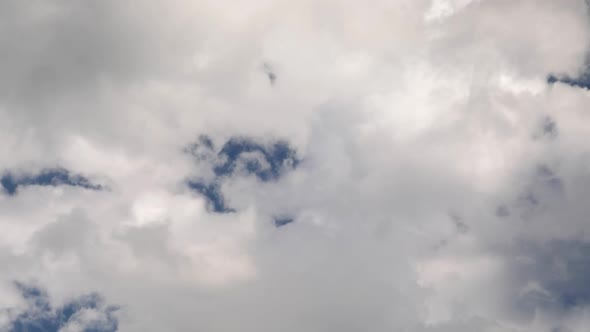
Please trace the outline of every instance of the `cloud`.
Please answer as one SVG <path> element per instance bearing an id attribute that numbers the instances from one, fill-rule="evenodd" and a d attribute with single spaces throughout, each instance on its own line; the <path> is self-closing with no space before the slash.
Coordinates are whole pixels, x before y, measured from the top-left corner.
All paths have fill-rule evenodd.
<path id="1" fill-rule="evenodd" d="M 374 1 L 370 7 L 354 1 L 256 1 L 225 3 L 206 0 L 147 1 L 140 6 L 114 1 L 93 2 L 59 1 L 5 1 L 0 4 L 0 72 L 0 162 L 4 195 L 0 195 L 0 266 L 0 324 L 7 331 L 48 323 L 56 331 L 394 331 L 582 332 L 588 325 L 587 276 L 589 159 L 588 91 L 584 89 L 590 34 L 587 2 L 580 0 L 435 0 Z"/>

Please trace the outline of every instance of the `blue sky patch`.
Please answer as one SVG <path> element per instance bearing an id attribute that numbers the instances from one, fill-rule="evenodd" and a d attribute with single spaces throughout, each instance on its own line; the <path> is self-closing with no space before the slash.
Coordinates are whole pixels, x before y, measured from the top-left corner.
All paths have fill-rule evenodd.
<path id="1" fill-rule="evenodd" d="M 275 227 L 279 228 L 287 225 L 295 221 L 294 220 L 294 219 L 290 217 L 275 217 L 273 220 Z"/>
<path id="2" fill-rule="evenodd" d="M 91 183 L 88 179 L 82 176 L 73 174 L 67 170 L 60 168 L 55 169 L 46 169 L 37 174 L 21 175 L 17 176 L 9 172 L 5 173 L 0 179 L 0 184 L 5 192 L 10 195 L 14 195 L 18 192 L 18 187 L 35 185 L 40 186 L 58 186 L 63 185 L 74 186 L 92 190 L 101 190 L 102 186 Z"/>
<path id="3" fill-rule="evenodd" d="M 259 155 L 261 160 L 257 159 L 249 159 L 245 160 L 245 171 L 249 174 L 254 175 L 262 181 L 270 181 L 278 179 L 285 171 L 292 168 L 296 168 L 300 161 L 297 157 L 295 150 L 290 147 L 286 142 L 278 141 L 267 147 L 250 139 L 242 138 L 232 138 L 224 145 L 218 154 L 218 158 L 224 162 L 214 167 L 214 171 L 217 176 L 228 176 L 234 174 L 241 158 L 248 154 L 255 154 Z"/>
<path id="4" fill-rule="evenodd" d="M 205 184 L 200 182 L 190 181 L 189 180 L 188 185 L 190 189 L 199 193 L 205 197 L 207 201 L 207 206 L 209 210 L 218 213 L 231 213 L 236 211 L 226 205 L 224 197 L 220 190 L 219 185 L 215 184 Z"/>
<path id="5" fill-rule="evenodd" d="M 224 178 L 237 175 L 254 176 L 262 182 L 276 181 L 286 172 L 297 167 L 300 162 L 294 149 L 287 143 L 283 141 L 278 141 L 269 145 L 265 145 L 248 138 L 233 138 L 227 141 L 216 154 L 214 142 L 207 136 L 201 135 L 196 142 L 187 146 L 183 151 L 191 155 L 199 162 L 207 161 L 211 162 L 214 179 L 209 181 L 189 180 L 186 184 L 192 190 L 204 196 L 207 200 L 209 210 L 216 213 L 230 213 L 236 211 L 226 204 L 225 199 L 221 191 L 220 185 Z"/>
<path id="6" fill-rule="evenodd" d="M 574 87 L 578 87 L 586 89 L 590 89 L 590 73 L 586 73 L 574 78 L 567 76 L 563 76 L 559 77 L 552 74 L 548 76 L 547 81 L 550 85 L 558 82 L 569 85 Z"/>
<path id="7" fill-rule="evenodd" d="M 57 332 L 71 322 L 76 322 L 79 318 L 79 314 L 87 310 L 94 310 L 99 312 L 100 318 L 85 323 L 84 332 L 113 332 L 118 330 L 118 321 L 114 313 L 120 309 L 116 306 L 106 306 L 103 299 L 99 295 L 94 293 L 82 296 L 71 301 L 60 307 L 53 307 L 46 292 L 38 288 L 25 285 L 21 283 L 16 283 L 16 286 L 20 292 L 21 296 L 26 300 L 28 307 L 26 311 L 19 314 L 11 324 L 10 332 Z"/>

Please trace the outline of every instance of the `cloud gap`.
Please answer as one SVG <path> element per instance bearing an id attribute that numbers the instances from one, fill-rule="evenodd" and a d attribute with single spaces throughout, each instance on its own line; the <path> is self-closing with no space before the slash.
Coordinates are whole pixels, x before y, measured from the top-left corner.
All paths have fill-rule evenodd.
<path id="1" fill-rule="evenodd" d="M 105 304 L 104 299 L 96 293 L 87 294 L 74 299 L 59 307 L 54 307 L 51 303 L 48 294 L 42 289 L 22 283 L 16 281 L 15 285 L 21 296 L 27 302 L 27 309 L 23 312 L 18 314 L 15 319 L 11 322 L 10 329 L 11 332 L 58 332 L 69 326 L 78 328 L 79 331 L 90 332 L 113 332 L 118 330 L 118 320 L 115 314 L 119 309 L 119 307 Z M 88 315 L 89 311 L 94 314 Z"/>
<path id="2" fill-rule="evenodd" d="M 251 138 L 235 137 L 225 142 L 219 151 L 215 154 L 215 146 L 211 138 L 202 134 L 196 142 L 186 147 L 183 151 L 191 155 L 199 162 L 208 161 L 211 165 L 211 169 L 215 179 L 209 181 L 195 180 L 187 180 L 187 186 L 192 190 L 204 196 L 207 200 L 209 210 L 218 213 L 231 213 L 236 211 L 227 205 L 221 189 L 221 183 L 227 178 L 237 176 L 255 176 L 260 182 L 269 182 L 276 181 L 287 172 L 296 168 L 301 161 L 297 156 L 296 151 L 285 141 L 276 141 L 268 145 L 262 144 Z M 290 222 L 283 220 L 285 225 Z"/>
<path id="3" fill-rule="evenodd" d="M 16 195 L 19 187 L 26 186 L 62 186 L 62 185 L 78 187 L 90 190 L 100 190 L 104 189 L 101 185 L 95 184 L 85 177 L 80 175 L 74 174 L 67 170 L 62 168 L 57 168 L 53 169 L 45 169 L 36 174 L 17 175 L 11 172 L 6 172 L 0 179 L 0 183 L 4 191 L 9 195 Z"/>

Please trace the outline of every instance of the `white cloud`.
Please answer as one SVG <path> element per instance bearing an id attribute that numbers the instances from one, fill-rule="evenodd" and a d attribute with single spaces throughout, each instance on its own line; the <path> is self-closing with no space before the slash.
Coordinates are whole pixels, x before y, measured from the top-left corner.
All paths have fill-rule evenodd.
<path id="1" fill-rule="evenodd" d="M 107 188 L 98 192 L 70 186 L 20 186 L 16 195 L 0 194 L 0 266 L 0 307 L 14 308 L 10 315 L 0 310 L 1 325 L 26 308 L 11 286 L 15 280 L 44 286 L 56 305 L 93 290 L 121 308 L 120 331 L 466 331 L 584 331 L 588 321 L 587 300 L 569 308 L 559 304 L 561 293 L 588 269 L 574 269 L 590 228 L 586 219 L 590 161 L 588 91 L 560 83 L 549 86 L 545 80 L 550 73 L 575 75 L 584 69 L 590 38 L 587 4 L 583 0 L 377 1 L 368 6 L 356 1 L 147 1 L 141 5 L 110 0 L 97 3 L 60 0 L 45 2 L 6 1 L 0 5 L 0 72 L 0 166 L 12 172 L 32 172 L 59 166 L 83 175 Z M 275 181 L 265 182 L 248 173 L 245 161 L 257 160 L 265 167 L 272 167 L 259 153 L 242 154 L 233 176 L 214 177 L 214 160 L 197 160 L 183 150 L 206 134 L 218 151 L 230 137 L 251 137 L 263 145 L 284 139 L 296 150 L 301 163 Z M 217 185 L 233 213 L 212 213 L 203 196 L 189 190 L 184 181 L 197 178 Z M 536 248 L 553 248 L 556 242 L 570 244 L 560 249 L 564 284 L 552 277 L 556 270 Z M 97 319 L 90 310 L 62 328 L 63 332 L 83 330 L 83 323 Z M 288 226 L 276 229 L 271 219 L 284 214 L 296 220 Z M 544 118 L 555 122 L 554 134 L 544 135 Z M 271 66 L 277 80 L 271 84 L 263 65 Z"/>

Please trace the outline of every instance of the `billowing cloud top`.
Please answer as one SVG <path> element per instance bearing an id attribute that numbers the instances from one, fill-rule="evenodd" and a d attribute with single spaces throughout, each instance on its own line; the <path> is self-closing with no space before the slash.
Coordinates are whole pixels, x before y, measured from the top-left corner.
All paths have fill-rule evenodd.
<path id="1" fill-rule="evenodd" d="M 142 1 L 5 0 L 0 2 L 0 313 L 0 331 L 158 331 L 331 332 L 335 331 L 482 332 L 586 332 L 590 323 L 590 204 L 590 75 L 587 68 L 590 45 L 589 8 L 584 0 L 376 0 L 368 4 L 352 0 Z"/>

